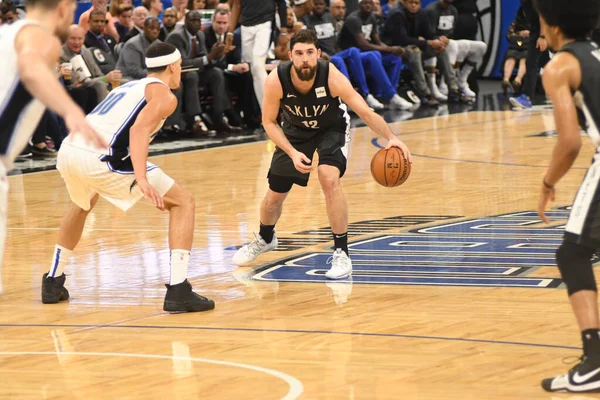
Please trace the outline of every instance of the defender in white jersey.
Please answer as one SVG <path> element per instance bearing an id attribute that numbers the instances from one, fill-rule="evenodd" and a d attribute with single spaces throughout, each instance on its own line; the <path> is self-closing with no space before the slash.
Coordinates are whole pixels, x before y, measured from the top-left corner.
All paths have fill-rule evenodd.
<path id="1" fill-rule="evenodd" d="M 176 110 L 177 100 L 170 90 L 179 88 L 181 75 L 181 55 L 175 47 L 166 43 L 155 43 L 148 48 L 146 55 L 148 78 L 130 82 L 113 91 L 85 118 L 110 145 L 101 150 L 91 147 L 78 137 L 70 137 L 65 140 L 58 153 L 57 168 L 65 181 L 73 205 L 62 221 L 49 271 L 43 276 L 42 289 L 42 303 L 57 303 L 70 297 L 65 285 L 64 267 L 80 239 L 87 216 L 101 196 L 125 212 L 144 196 L 150 199 L 159 210 L 168 210 L 170 214 L 169 243 L 171 250 L 171 272 L 163 309 L 172 312 L 189 312 L 210 310 L 214 308 L 214 302 L 193 292 L 191 286 L 186 277 L 193 236 L 195 206 L 193 196 L 176 183 L 158 167 L 147 162 L 149 144 L 166 119 Z"/>
<path id="2" fill-rule="evenodd" d="M 6 174 L 12 167 L 15 158 L 23 149 L 37 126 L 46 106 L 65 119 L 67 125 L 71 132 L 82 132 L 83 136 L 97 144 L 102 144 L 100 139 L 85 120 L 83 112 L 72 100 L 58 81 L 55 69 L 59 58 L 62 40 L 66 39 L 68 28 L 72 23 L 76 2 L 72 0 L 28 0 L 26 4 L 27 8 L 27 19 L 0 26 L 0 260 L 3 253 L 6 227 L 6 208 L 8 185 Z"/>

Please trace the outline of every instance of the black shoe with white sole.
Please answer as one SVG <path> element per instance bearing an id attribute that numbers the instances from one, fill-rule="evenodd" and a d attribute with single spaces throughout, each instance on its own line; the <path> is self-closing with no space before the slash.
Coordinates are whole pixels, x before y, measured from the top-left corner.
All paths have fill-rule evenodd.
<path id="1" fill-rule="evenodd" d="M 586 356 L 582 356 L 581 361 L 575 366 L 569 370 L 566 374 L 555 377 L 542 380 L 541 385 L 543 389 L 549 392 L 563 391 L 572 392 L 600 392 L 600 359 L 596 359 L 592 360 Z"/>

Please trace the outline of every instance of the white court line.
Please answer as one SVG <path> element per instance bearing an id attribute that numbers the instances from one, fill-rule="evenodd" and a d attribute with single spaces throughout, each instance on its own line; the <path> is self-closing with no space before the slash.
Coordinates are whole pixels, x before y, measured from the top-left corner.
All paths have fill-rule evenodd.
<path id="1" fill-rule="evenodd" d="M 186 360 L 195 362 L 221 365 L 248 369 L 270 375 L 280 379 L 286 382 L 290 388 L 287 394 L 280 399 L 285 400 L 290 400 L 297 399 L 303 392 L 303 384 L 296 378 L 276 370 L 269 369 L 253 365 L 226 361 L 212 360 L 210 359 L 163 355 L 128 353 L 111 353 L 89 352 L 26 352 L 0 352 L 0 356 L 3 355 L 60 355 L 87 356 L 114 357 L 127 357 L 157 359 Z"/>
<path id="2" fill-rule="evenodd" d="M 134 229 L 128 228 L 84 228 L 84 231 L 102 231 L 133 232 L 168 232 L 168 228 L 166 227 L 163 229 L 150 229 L 142 227 Z M 22 231 L 58 231 L 59 227 L 54 228 L 24 227 L 15 227 L 11 228 L 6 228 L 7 230 Z M 213 233 L 217 232 L 222 233 L 240 233 L 240 230 L 225 230 L 213 229 L 211 230 L 194 230 L 195 233 Z M 278 233 L 283 234 L 295 234 L 291 231 L 277 231 Z M 301 236 L 298 238 L 303 239 L 303 237 Z"/>

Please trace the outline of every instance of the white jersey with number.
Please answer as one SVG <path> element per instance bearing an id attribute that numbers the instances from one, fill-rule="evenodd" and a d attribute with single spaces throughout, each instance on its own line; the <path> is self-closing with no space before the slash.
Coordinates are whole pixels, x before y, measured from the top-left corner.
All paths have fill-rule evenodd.
<path id="1" fill-rule="evenodd" d="M 0 162 L 6 170 L 10 170 L 15 159 L 25 147 L 27 142 L 34 132 L 46 108 L 42 103 L 31 95 L 24 86 L 18 71 L 18 59 L 15 44 L 16 39 L 20 31 L 28 25 L 37 25 L 35 21 L 20 20 L 13 23 L 0 26 Z"/>
<path id="2" fill-rule="evenodd" d="M 145 90 L 147 85 L 153 83 L 165 84 L 157 78 L 146 78 L 130 82 L 112 90 L 109 94 L 86 118 L 89 123 L 109 144 L 109 149 L 95 149 L 91 147 L 78 135 L 70 135 L 65 141 L 73 146 L 86 149 L 103 155 L 100 160 L 107 162 L 110 168 L 118 171 L 129 172 L 133 171 L 130 158 L 129 147 L 130 130 L 146 103 Z M 150 137 L 151 141 L 165 121 L 162 120 L 155 128 Z"/>

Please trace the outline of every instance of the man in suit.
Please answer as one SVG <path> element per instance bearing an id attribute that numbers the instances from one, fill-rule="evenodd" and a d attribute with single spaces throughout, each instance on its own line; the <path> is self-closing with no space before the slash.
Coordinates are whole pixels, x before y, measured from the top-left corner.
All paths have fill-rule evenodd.
<path id="1" fill-rule="evenodd" d="M 259 118 L 261 113 L 254 91 L 252 77 L 249 64 L 241 62 L 241 53 L 233 51 L 234 46 L 225 49 L 224 54 L 214 65 L 225 72 L 225 76 L 227 80 L 229 89 L 238 95 L 238 106 L 244 114 L 244 121 L 249 128 L 254 129 L 260 126 Z M 230 18 L 230 12 L 226 9 L 217 9 L 214 14 L 212 19 L 212 23 L 204 32 L 206 48 L 211 48 L 217 43 L 222 43 L 226 41 L 227 37 L 233 35 L 228 30 Z M 235 122 L 240 120 L 239 114 L 233 109 L 225 115 Z"/>
<path id="2" fill-rule="evenodd" d="M 224 54 L 226 48 L 225 43 L 215 43 L 207 53 L 204 33 L 200 30 L 201 24 L 201 13 L 193 9 L 186 14 L 184 25 L 178 25 L 167 37 L 166 42 L 172 44 L 177 47 L 182 56 L 182 66 L 198 68 L 198 72 L 188 72 L 182 76 L 183 94 L 180 89 L 176 93 L 179 101 L 178 108 L 182 105 L 182 97 L 185 103 L 185 116 L 197 123 L 200 119 L 201 110 L 198 89 L 201 85 L 206 85 L 214 98 L 213 109 L 213 116 L 214 127 L 218 132 L 239 133 L 243 130 L 239 127 L 233 126 L 223 119 L 224 113 L 232 108 L 231 100 L 226 91 L 224 74 L 222 70 L 216 67 L 216 63 Z"/>
<path id="3" fill-rule="evenodd" d="M 177 11 L 174 7 L 170 7 L 165 10 L 163 14 L 161 32 L 160 30 L 159 38 L 161 41 L 165 41 L 168 34 L 172 32 L 176 25 L 178 17 Z"/>
<path id="4" fill-rule="evenodd" d="M 73 87 L 88 87 L 93 88 L 97 96 L 98 103 L 102 101 L 107 95 L 107 83 L 119 82 L 121 79 L 121 72 L 117 70 L 110 71 L 105 75 L 97 64 L 91 51 L 83 46 L 84 30 L 78 25 L 72 25 L 69 29 L 67 40 L 62 47 L 60 59 L 61 63 L 70 63 L 72 59 L 78 55 L 81 55 L 91 75 L 90 77 L 79 77 L 77 71 L 73 71 L 71 80 Z"/>
<path id="5" fill-rule="evenodd" d="M 102 33 L 104 32 L 107 21 L 103 10 L 94 10 L 90 13 L 89 22 L 89 29 L 86 34 L 84 43 L 87 48 L 91 50 L 96 62 L 100 68 L 103 74 L 105 74 L 115 69 L 116 61 L 114 54 L 114 47 L 116 43 L 115 39 Z"/>
<path id="6" fill-rule="evenodd" d="M 133 25 L 134 25 L 124 37 L 122 41 L 125 43 L 129 41 L 129 40 L 143 32 L 145 20 L 148 18 L 149 14 L 148 10 L 144 6 L 140 6 L 134 8 L 132 15 Z"/>
<path id="7" fill-rule="evenodd" d="M 158 40 L 160 25 L 159 20 L 153 17 L 148 17 L 144 23 L 144 28 L 143 33 L 134 37 L 124 45 L 117 62 L 117 69 L 122 71 L 123 75 L 126 80 L 135 80 L 147 77 L 147 68 L 145 62 L 145 55 L 146 51 L 154 41 Z"/>

